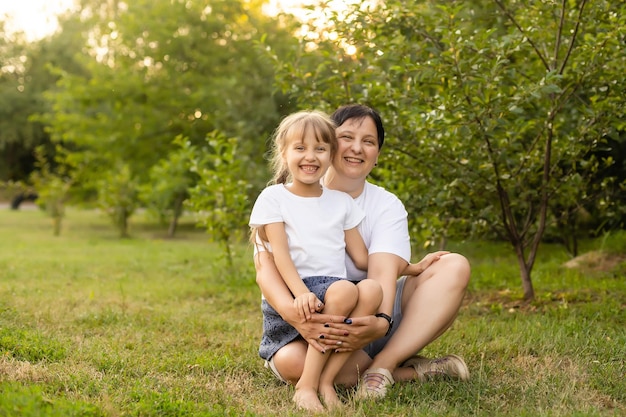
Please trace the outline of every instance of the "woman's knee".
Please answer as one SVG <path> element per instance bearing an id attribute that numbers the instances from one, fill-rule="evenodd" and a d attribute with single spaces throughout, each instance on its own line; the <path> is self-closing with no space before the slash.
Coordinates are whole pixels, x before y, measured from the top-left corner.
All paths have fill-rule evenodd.
<path id="1" fill-rule="evenodd" d="M 442 265 L 449 276 L 454 279 L 456 284 L 464 288 L 468 285 L 470 279 L 471 267 L 468 259 L 463 255 L 456 253 L 451 253 L 444 256 L 442 256 L 438 262 L 445 261 Z"/>
<path id="2" fill-rule="evenodd" d="M 273 357 L 273 362 L 276 369 L 282 378 L 291 384 L 296 384 L 301 377 L 304 365 L 304 359 L 306 355 L 306 351 L 307 347 L 305 342 L 295 341 L 285 346 L 276 352 Z"/>

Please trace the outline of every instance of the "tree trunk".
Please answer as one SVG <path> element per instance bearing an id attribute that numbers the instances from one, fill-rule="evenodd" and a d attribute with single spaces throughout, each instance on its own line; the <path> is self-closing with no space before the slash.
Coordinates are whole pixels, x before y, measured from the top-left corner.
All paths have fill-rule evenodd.
<path id="1" fill-rule="evenodd" d="M 124 208 L 120 208 L 119 211 L 118 226 L 121 238 L 127 238 L 129 237 L 128 226 L 128 218 L 130 217 L 130 213 Z"/>
<path id="2" fill-rule="evenodd" d="M 524 293 L 523 297 L 524 301 L 530 301 L 534 299 L 534 290 L 531 277 L 531 272 L 532 266 L 527 263 L 524 255 L 524 251 L 521 242 L 514 243 L 515 249 L 517 256 L 520 269 L 521 278 L 523 291 Z"/>
<path id="3" fill-rule="evenodd" d="M 175 234 L 177 227 L 178 217 L 175 213 L 171 218 L 168 229 L 168 235 L 167 233 L 168 238 L 173 238 Z"/>
<path id="4" fill-rule="evenodd" d="M 175 234 L 177 228 L 178 220 L 182 214 L 183 208 L 183 203 L 185 199 L 185 195 L 181 193 L 177 198 L 175 202 L 172 219 L 171 219 L 168 230 L 168 237 L 173 238 Z"/>
<path id="5" fill-rule="evenodd" d="M 59 236 L 61 231 L 62 218 L 63 217 L 58 215 L 53 217 L 53 232 L 54 236 Z"/>

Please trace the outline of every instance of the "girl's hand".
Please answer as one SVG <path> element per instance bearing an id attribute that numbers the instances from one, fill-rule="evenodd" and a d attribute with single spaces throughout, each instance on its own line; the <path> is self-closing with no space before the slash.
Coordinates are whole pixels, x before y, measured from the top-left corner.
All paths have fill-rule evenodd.
<path id="1" fill-rule="evenodd" d="M 427 254 L 422 260 L 417 263 L 413 264 L 409 264 L 404 270 L 401 275 L 417 275 L 421 274 L 425 270 L 432 264 L 438 260 L 444 255 L 450 253 L 449 251 L 438 251 L 431 253 Z"/>
<path id="2" fill-rule="evenodd" d="M 294 306 L 299 315 L 301 320 L 310 320 L 313 313 L 320 312 L 324 309 L 324 305 L 321 300 L 319 300 L 315 294 L 311 292 L 309 292 L 300 295 L 294 299 Z"/>

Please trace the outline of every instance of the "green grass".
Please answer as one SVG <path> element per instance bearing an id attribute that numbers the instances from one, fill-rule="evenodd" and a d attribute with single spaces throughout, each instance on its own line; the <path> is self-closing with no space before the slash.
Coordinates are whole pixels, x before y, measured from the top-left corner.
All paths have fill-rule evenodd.
<path id="1" fill-rule="evenodd" d="M 176 239 L 164 239 L 165 232 L 141 216 L 133 220 L 130 239 L 118 240 L 116 231 L 97 212 L 69 209 L 60 237 L 53 237 L 50 220 L 37 210 L 6 211 L 0 212 L 0 416 L 126 416 L 299 415 L 291 404 L 292 388 L 279 384 L 264 368 L 256 352 L 261 333 L 260 294 L 255 284 L 250 248 L 242 244 L 236 251 L 238 268 L 227 272 L 218 247 L 208 241 L 206 234 L 187 222 Z M 476 242 L 460 244 L 452 248 L 468 255 L 473 265 L 472 280 L 465 303 L 452 329 L 423 352 L 430 356 L 453 352 L 464 356 L 473 376 L 468 383 L 397 384 L 383 402 L 350 404 L 333 415 L 358 416 L 614 416 L 626 414 L 626 262 L 616 262 L 610 269 L 597 267 L 573 270 L 562 267 L 568 258 L 559 246 L 545 246 L 533 274 L 537 298 L 529 305 L 520 304 L 521 288 L 517 264 L 508 247 L 498 243 Z M 617 234 L 595 242 L 585 242 L 585 250 L 609 248 L 613 255 L 626 254 L 626 236 Z"/>

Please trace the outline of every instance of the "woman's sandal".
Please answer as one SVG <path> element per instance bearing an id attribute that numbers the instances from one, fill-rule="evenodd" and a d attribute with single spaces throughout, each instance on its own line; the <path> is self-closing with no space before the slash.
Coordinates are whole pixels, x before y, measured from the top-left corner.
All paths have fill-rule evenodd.
<path id="1" fill-rule="evenodd" d="M 393 376 L 387 369 L 380 368 L 366 370 L 362 377 L 359 387 L 355 395 L 355 399 L 361 400 L 370 399 L 376 399 L 383 398 L 386 394 L 387 388 L 392 386 L 395 382 Z"/>

